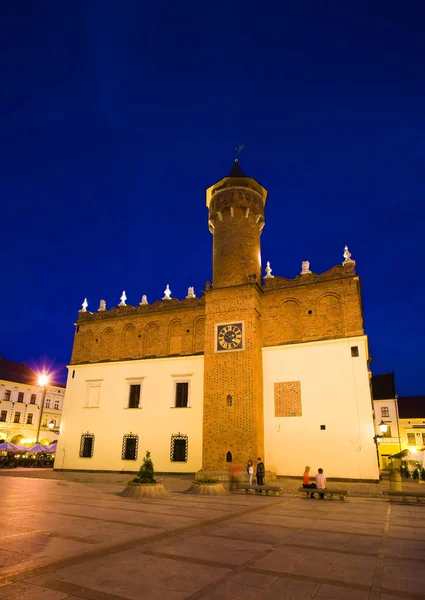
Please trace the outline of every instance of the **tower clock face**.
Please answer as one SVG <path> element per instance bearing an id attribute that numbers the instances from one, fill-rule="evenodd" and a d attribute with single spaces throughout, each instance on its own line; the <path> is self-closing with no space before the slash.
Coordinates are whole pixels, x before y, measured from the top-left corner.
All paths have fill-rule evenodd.
<path id="1" fill-rule="evenodd" d="M 217 325 L 217 342 L 216 351 L 243 350 L 243 325 L 240 321 L 239 323 L 233 323 Z"/>

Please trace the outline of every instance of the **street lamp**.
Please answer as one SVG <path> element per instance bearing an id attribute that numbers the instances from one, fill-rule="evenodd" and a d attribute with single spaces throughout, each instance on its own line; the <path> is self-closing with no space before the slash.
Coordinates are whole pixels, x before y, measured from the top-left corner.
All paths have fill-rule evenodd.
<path id="1" fill-rule="evenodd" d="M 46 394 L 47 388 L 49 382 L 49 378 L 47 374 L 44 373 L 39 375 L 38 380 L 38 385 L 43 388 L 43 393 L 42 398 L 40 415 L 37 429 L 36 442 L 37 444 L 39 441 L 40 429 L 41 425 L 44 408 Z"/>
<path id="2" fill-rule="evenodd" d="M 48 427 L 49 429 L 53 429 L 55 424 L 54 423 L 53 421 L 52 421 L 48 423 Z"/>
<path id="3" fill-rule="evenodd" d="M 378 426 L 379 429 L 382 434 L 384 434 L 388 431 L 388 427 L 387 423 L 385 423 L 381 418 L 381 421 Z"/>

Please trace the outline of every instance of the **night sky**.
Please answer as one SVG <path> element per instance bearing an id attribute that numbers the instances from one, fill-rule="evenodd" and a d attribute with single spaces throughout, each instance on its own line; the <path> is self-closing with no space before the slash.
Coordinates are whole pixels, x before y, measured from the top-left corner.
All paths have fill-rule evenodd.
<path id="1" fill-rule="evenodd" d="M 211 276 L 212 237 L 208 230 L 204 190 L 230 171 L 236 146 L 246 146 L 239 158 L 243 170 L 269 190 L 262 244 L 263 264 L 269 259 L 275 275 L 294 277 L 301 271 L 301 260 L 310 260 L 312 270 L 320 273 L 342 262 L 344 245 L 348 244 L 362 281 L 365 323 L 376 374 L 394 370 L 399 395 L 425 394 L 423 371 L 425 337 L 423 260 L 425 253 L 425 113 L 424 109 L 425 5 L 421 1 L 293 2 L 194 2 L 119 0 L 22 0 L 0 4 L 0 168 L 1 234 L 0 354 L 11 360 L 26 361 L 32 366 L 52 365 L 60 379 L 65 380 L 78 309 L 87 295 L 90 310 L 96 310 L 102 297 L 110 308 L 117 305 L 124 288 L 133 306 L 146 294 L 150 303 L 161 298 L 168 282 L 174 297 L 183 298 L 192 284 L 198 296 Z"/>

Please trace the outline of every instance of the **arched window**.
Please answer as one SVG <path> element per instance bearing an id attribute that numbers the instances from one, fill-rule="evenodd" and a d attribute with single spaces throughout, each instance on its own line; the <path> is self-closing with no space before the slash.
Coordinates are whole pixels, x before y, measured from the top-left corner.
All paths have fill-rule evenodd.
<path id="1" fill-rule="evenodd" d="M 232 461 L 232 454 L 229 450 L 229 452 L 227 452 L 226 457 L 226 461 L 227 463 L 231 463 Z"/>

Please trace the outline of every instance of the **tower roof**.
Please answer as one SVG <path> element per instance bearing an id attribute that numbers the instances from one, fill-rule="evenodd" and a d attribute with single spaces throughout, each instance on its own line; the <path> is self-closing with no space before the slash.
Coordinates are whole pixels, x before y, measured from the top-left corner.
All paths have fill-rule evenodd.
<path id="1" fill-rule="evenodd" d="M 234 163 L 228 175 L 228 177 L 234 177 L 241 178 L 241 177 L 245 178 L 247 177 L 244 173 L 238 161 L 238 159 L 235 159 Z"/>

